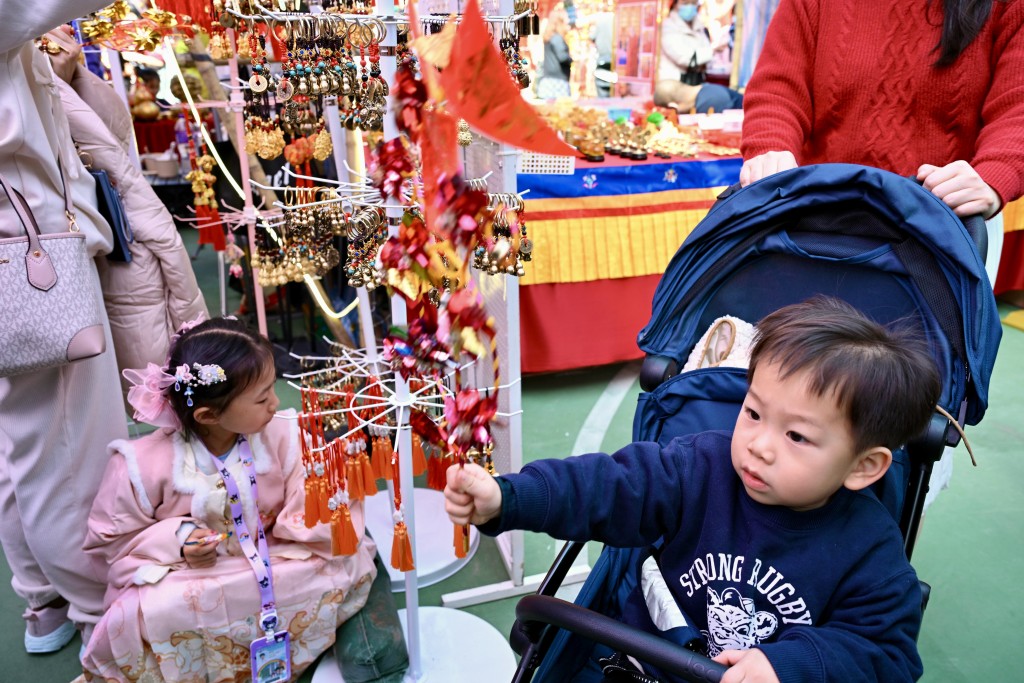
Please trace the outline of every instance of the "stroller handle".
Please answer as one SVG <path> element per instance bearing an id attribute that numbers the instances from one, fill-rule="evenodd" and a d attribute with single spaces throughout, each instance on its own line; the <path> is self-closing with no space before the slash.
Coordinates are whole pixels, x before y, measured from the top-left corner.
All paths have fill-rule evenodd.
<path id="1" fill-rule="evenodd" d="M 630 654 L 643 661 L 647 661 L 665 671 L 695 682 L 719 682 L 727 667 L 700 655 L 684 649 L 655 635 L 638 630 L 604 615 L 554 597 L 541 595 L 530 595 L 522 597 L 516 606 L 516 616 L 527 630 L 538 629 L 547 624 L 566 629 L 587 639 Z"/>

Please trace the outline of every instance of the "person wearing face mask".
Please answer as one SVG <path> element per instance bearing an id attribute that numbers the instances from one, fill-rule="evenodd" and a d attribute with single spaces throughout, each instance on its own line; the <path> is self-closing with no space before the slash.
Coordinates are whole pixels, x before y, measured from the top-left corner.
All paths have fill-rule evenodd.
<path id="1" fill-rule="evenodd" d="M 690 85 L 701 85 L 705 80 L 704 71 L 713 54 L 708 32 L 697 12 L 699 4 L 697 0 L 672 0 L 668 15 L 663 19 L 660 38 L 660 57 L 658 69 L 658 80 L 671 80 L 680 81 Z"/>
<path id="2" fill-rule="evenodd" d="M 713 52 L 708 32 L 697 12 L 699 5 L 697 0 L 673 0 L 669 13 L 662 22 L 661 37 L 661 55 L 653 97 L 654 105 L 673 108 L 682 113 L 693 111 L 700 113 L 730 109 L 741 109 L 743 105 L 743 95 L 722 85 L 705 82 L 705 67 L 712 58 Z"/>

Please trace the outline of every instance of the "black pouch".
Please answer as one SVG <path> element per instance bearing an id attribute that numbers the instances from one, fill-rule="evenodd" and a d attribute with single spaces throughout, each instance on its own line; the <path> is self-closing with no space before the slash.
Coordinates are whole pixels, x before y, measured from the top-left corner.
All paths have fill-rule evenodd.
<path id="1" fill-rule="evenodd" d="M 706 82 L 706 73 L 703 65 L 698 66 L 695 52 L 691 57 L 686 71 L 682 72 L 680 78 L 681 82 L 687 85 L 701 85 Z"/>
<path id="2" fill-rule="evenodd" d="M 96 187 L 98 210 L 111 227 L 114 237 L 114 242 L 112 250 L 107 256 L 108 261 L 129 262 L 133 259 L 128 245 L 135 240 L 125 212 L 121 198 L 106 171 L 102 170 L 88 169 L 96 183 Z"/>

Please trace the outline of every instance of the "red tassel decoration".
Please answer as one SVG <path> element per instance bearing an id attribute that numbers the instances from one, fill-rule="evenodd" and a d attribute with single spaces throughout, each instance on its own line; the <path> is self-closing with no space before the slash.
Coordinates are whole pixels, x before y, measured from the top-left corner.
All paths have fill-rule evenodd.
<path id="1" fill-rule="evenodd" d="M 375 495 L 378 491 L 376 484 L 376 478 L 373 472 L 369 458 L 364 450 L 358 457 L 359 474 L 362 478 L 362 482 L 364 497 Z"/>
<path id="2" fill-rule="evenodd" d="M 304 521 L 306 528 L 313 528 L 319 520 L 318 493 L 316 483 L 311 473 L 308 473 L 304 483 L 305 494 Z"/>
<path id="3" fill-rule="evenodd" d="M 414 569 L 414 565 L 411 546 L 411 541 L 409 537 L 407 527 L 403 521 L 400 521 L 395 524 L 391 559 L 391 566 L 405 573 Z"/>
<path id="4" fill-rule="evenodd" d="M 342 504 L 332 513 L 331 529 L 332 555 L 354 555 L 358 545 L 358 539 L 353 525 L 349 508 L 347 504 Z"/>
<path id="5" fill-rule="evenodd" d="M 428 487 L 438 491 L 443 491 L 446 484 L 446 478 L 445 471 L 446 469 L 445 458 L 439 455 L 438 457 L 431 458 L 428 463 Z"/>
<path id="6" fill-rule="evenodd" d="M 319 521 L 326 524 L 330 523 L 332 515 L 329 505 L 330 492 L 329 492 L 326 478 L 322 477 L 318 477 L 316 481 L 318 492 L 318 499 Z"/>
<path id="7" fill-rule="evenodd" d="M 456 557 L 460 559 L 465 558 L 469 550 L 470 544 L 469 525 L 455 525 L 454 530 L 454 536 L 453 543 Z"/>
<path id="8" fill-rule="evenodd" d="M 372 441 L 371 464 L 374 477 L 377 479 L 385 478 L 383 471 L 383 452 L 381 441 L 382 441 L 381 437 L 373 437 Z"/>
<path id="9" fill-rule="evenodd" d="M 384 435 L 381 440 L 382 461 L 380 465 L 382 474 L 381 478 L 388 480 L 393 479 L 393 469 L 392 465 L 394 452 L 390 438 Z"/>
<path id="10" fill-rule="evenodd" d="M 412 435 L 412 468 L 414 477 L 422 475 L 427 470 L 428 466 L 424 450 L 422 446 L 422 441 L 418 435 L 414 433 Z"/>
<path id="11" fill-rule="evenodd" d="M 357 457 L 347 457 L 345 466 L 347 483 L 349 487 L 349 496 L 351 501 L 360 501 L 364 499 L 363 480 Z"/>

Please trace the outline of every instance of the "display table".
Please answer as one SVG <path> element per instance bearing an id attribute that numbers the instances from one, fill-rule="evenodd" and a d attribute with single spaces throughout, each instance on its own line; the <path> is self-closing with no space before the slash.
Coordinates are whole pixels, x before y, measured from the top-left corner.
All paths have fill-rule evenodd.
<path id="1" fill-rule="evenodd" d="M 722 190 L 737 181 L 742 162 L 739 157 L 665 161 L 653 157 L 641 162 L 610 157 L 603 163 L 590 163 L 578 158 L 573 175 L 518 175 L 518 190 L 531 190 L 525 197 L 527 232 L 534 245 L 533 257 L 520 284 L 521 372 L 525 373 L 552 372 L 642 358 L 636 343 L 637 332 L 649 321 L 654 291 L 663 271 L 685 237 L 699 223 Z M 1007 205 L 1004 216 L 1006 234 L 995 292 L 1024 289 L 1024 199 Z"/>
<path id="2" fill-rule="evenodd" d="M 527 266 L 520 288 L 521 363 L 522 373 L 551 372 L 641 358 L 635 337 L 649 319 L 654 291 L 661 274 L 689 232 L 699 223 L 722 190 L 737 181 L 742 163 L 740 157 L 631 161 L 609 156 L 605 162 L 593 164 L 578 158 L 573 175 L 518 175 L 518 191 L 531 190 L 525 197 L 527 232 L 534 244 L 533 259 Z"/>

